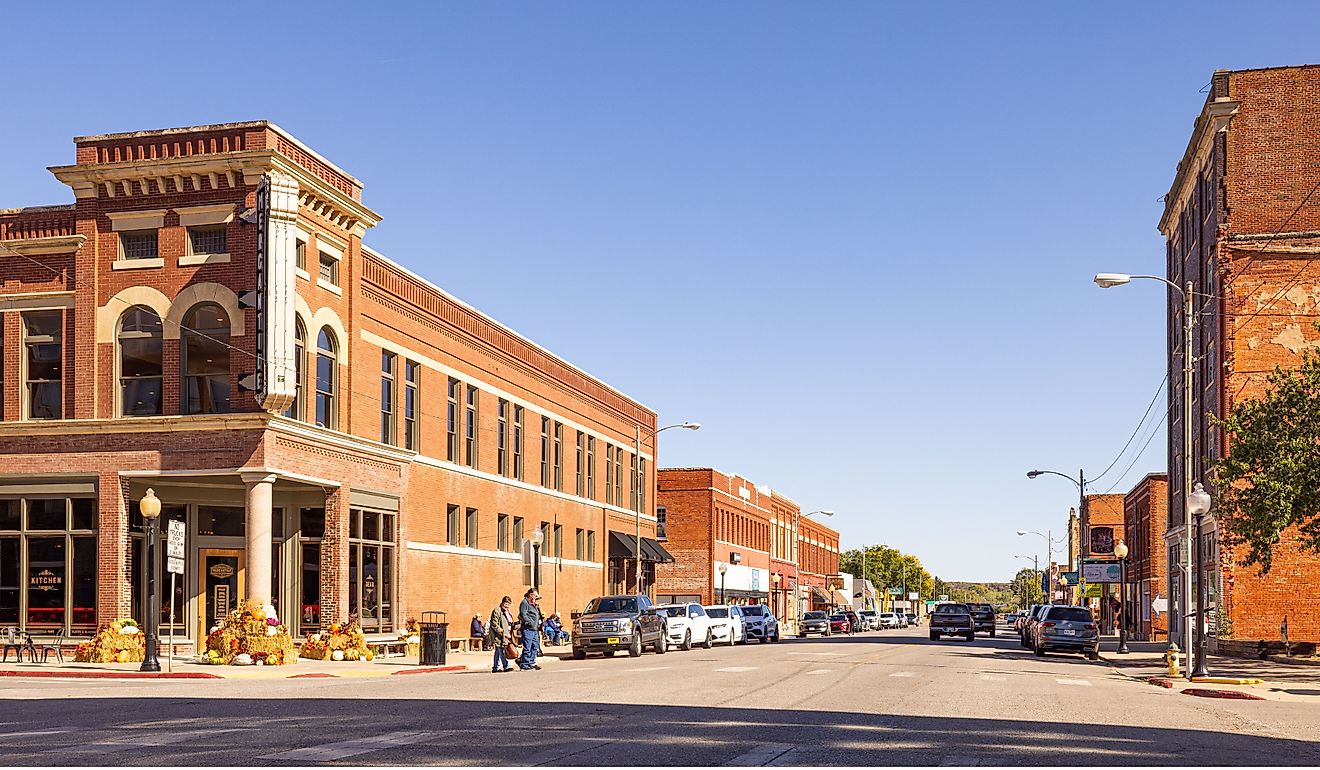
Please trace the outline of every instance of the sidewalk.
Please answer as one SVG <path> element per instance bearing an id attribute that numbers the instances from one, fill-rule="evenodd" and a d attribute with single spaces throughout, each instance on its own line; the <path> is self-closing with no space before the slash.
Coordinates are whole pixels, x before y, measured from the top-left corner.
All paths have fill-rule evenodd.
<path id="1" fill-rule="evenodd" d="M 1192 689 L 1244 694 L 1272 700 L 1314 699 L 1320 696 L 1320 666 L 1267 660 L 1252 660 L 1213 655 L 1207 656 L 1206 666 L 1213 679 L 1262 679 L 1262 684 L 1231 684 L 1220 682 L 1191 682 L 1185 678 L 1186 662 L 1184 658 L 1183 676 L 1168 678 L 1164 657 L 1168 642 L 1128 642 L 1129 653 L 1120 655 L 1116 652 L 1118 644 L 1116 637 L 1104 637 L 1101 646 L 1101 658 L 1120 674 L 1142 680 L 1165 680 L 1177 691 Z M 1220 695 L 1217 697 L 1242 697 L 1230 695 Z"/>
<path id="2" fill-rule="evenodd" d="M 416 657 L 409 656 L 378 658 L 373 661 L 332 662 L 301 659 L 296 664 L 281 666 L 220 666 L 198 663 L 191 658 L 177 657 L 171 663 L 162 656 L 160 673 L 140 673 L 140 663 L 109 664 L 75 663 L 66 656 L 66 663 L 0 663 L 0 677 L 44 678 L 149 679 L 224 679 L 261 680 L 299 678 L 355 678 L 421 674 L 489 671 L 493 653 L 489 652 L 449 653 L 441 666 L 420 666 Z M 551 666 L 571 655 L 571 647 L 545 647 L 537 663 Z"/>

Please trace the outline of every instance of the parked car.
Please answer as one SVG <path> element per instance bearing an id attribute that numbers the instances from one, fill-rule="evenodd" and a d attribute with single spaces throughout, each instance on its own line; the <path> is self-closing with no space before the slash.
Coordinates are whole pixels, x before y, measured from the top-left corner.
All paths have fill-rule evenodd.
<path id="1" fill-rule="evenodd" d="M 1020 637 L 1020 643 L 1023 648 L 1030 649 L 1034 646 L 1034 627 L 1043 613 L 1049 609 L 1050 605 L 1033 605 L 1032 611 L 1021 624 Z"/>
<path id="2" fill-rule="evenodd" d="M 799 626 L 799 637 L 805 637 L 809 634 L 819 634 L 823 636 L 827 636 L 831 635 L 831 624 L 826 613 L 822 611 L 808 611 L 803 614 Z"/>
<path id="3" fill-rule="evenodd" d="M 715 622 L 727 619 L 723 633 L 716 632 L 716 641 L 732 645 L 745 642 L 741 609 L 736 605 L 712 605 L 703 607 L 709 617 Z"/>
<path id="4" fill-rule="evenodd" d="M 905 619 L 910 626 L 915 626 L 919 625 L 920 621 L 919 617 L 914 614 L 909 613 L 904 615 Z"/>
<path id="5" fill-rule="evenodd" d="M 996 614 L 993 607 L 989 604 L 981 603 L 969 603 L 968 606 L 973 618 L 975 632 L 987 631 L 992 638 L 996 635 Z"/>
<path id="6" fill-rule="evenodd" d="M 700 604 L 693 603 L 655 605 L 655 611 L 664 615 L 667 622 L 668 643 L 677 645 L 683 650 L 690 650 L 696 642 L 708 649 L 712 647 L 716 638 L 725 634 L 728 622 L 727 618 L 719 619 L 711 618 Z"/>
<path id="7" fill-rule="evenodd" d="M 891 612 L 880 613 L 879 618 L 882 628 L 899 628 L 901 624 L 898 614 Z"/>
<path id="8" fill-rule="evenodd" d="M 1014 630 L 1021 635 L 1026 621 L 1042 606 L 1038 604 L 1034 604 L 1025 610 L 1019 613 L 1014 623 Z"/>
<path id="9" fill-rule="evenodd" d="M 573 657 L 579 660 L 584 659 L 589 651 L 600 651 L 608 658 L 618 651 L 627 650 L 631 658 L 640 656 L 644 647 L 650 645 L 658 655 L 667 652 L 666 619 L 657 613 L 646 595 L 612 595 L 593 598 L 586 606 L 582 613 L 574 616 L 572 637 Z"/>
<path id="10" fill-rule="evenodd" d="M 1055 605 L 1047 608 L 1034 626 L 1033 639 L 1033 651 L 1038 656 L 1042 656 L 1048 651 L 1057 651 L 1081 653 L 1092 659 L 1097 659 L 1099 650 L 1099 632 L 1090 609 L 1078 606 Z"/>
<path id="11" fill-rule="evenodd" d="M 857 613 L 862 620 L 864 630 L 878 630 L 880 627 L 878 613 L 874 610 L 864 610 Z"/>
<path id="12" fill-rule="evenodd" d="M 936 606 L 929 619 L 929 639 L 937 640 L 944 636 L 961 636 L 967 641 L 974 641 L 975 633 L 971 612 L 967 604 L 955 603 L 944 603 Z"/>
<path id="13" fill-rule="evenodd" d="M 829 617 L 830 632 L 837 633 L 847 634 L 851 632 L 851 624 L 847 615 L 843 613 L 836 613 Z"/>
<path id="14" fill-rule="evenodd" d="M 772 641 L 777 643 L 780 639 L 779 623 L 767 606 L 762 604 L 742 606 L 744 630 L 747 639 L 758 639 L 763 643 L 767 641 Z"/>

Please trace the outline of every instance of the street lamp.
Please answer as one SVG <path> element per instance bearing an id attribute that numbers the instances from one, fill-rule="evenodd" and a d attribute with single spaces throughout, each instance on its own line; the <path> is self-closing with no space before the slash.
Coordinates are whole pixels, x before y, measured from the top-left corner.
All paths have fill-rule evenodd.
<path id="1" fill-rule="evenodd" d="M 720 588 L 720 604 L 725 604 L 725 578 L 728 568 L 728 564 L 720 563 L 718 570 L 720 574 L 721 583 Z"/>
<path id="2" fill-rule="evenodd" d="M 641 477 L 640 469 L 641 446 L 643 439 L 640 423 L 636 426 L 635 447 L 633 458 L 633 475 L 637 489 L 637 498 L 635 505 L 636 539 L 635 546 L 635 561 L 637 593 L 643 595 L 642 578 L 641 516 L 642 512 L 641 491 L 644 481 Z M 666 426 L 651 432 L 646 436 L 647 441 L 653 438 L 663 431 L 675 428 L 681 428 L 695 431 L 701 428 L 701 423 L 686 421 L 682 423 Z"/>
<path id="3" fill-rule="evenodd" d="M 1201 515 L 1209 509 L 1209 496 L 1201 490 L 1204 497 L 1193 500 L 1195 493 L 1192 488 L 1192 430 L 1193 366 L 1193 333 L 1195 318 L 1193 303 L 1194 294 L 1192 281 L 1187 282 L 1185 289 L 1163 277 L 1152 275 L 1133 275 L 1113 273 L 1098 273 L 1093 280 L 1101 289 L 1126 284 L 1136 278 L 1160 281 L 1182 297 L 1184 304 L 1184 329 L 1183 364 L 1184 386 L 1184 417 L 1183 486 L 1185 510 L 1192 521 L 1192 537 L 1190 543 L 1188 587 L 1190 591 L 1192 576 L 1196 577 L 1198 586 L 1203 583 L 1200 573 L 1201 552 Z M 1195 615 L 1197 620 L 1195 654 L 1197 662 L 1191 676 L 1205 676 L 1204 647 L 1204 630 L 1201 621 L 1204 601 L 1199 587 Z M 1180 611 L 1184 624 L 1189 614 L 1184 606 Z M 1181 593 L 1183 604 L 1187 602 L 1188 590 Z"/>
<path id="4" fill-rule="evenodd" d="M 139 670 L 143 672 L 160 672 L 161 668 L 158 655 L 159 598 L 156 581 L 157 563 L 156 551 L 158 536 L 158 521 L 161 511 L 161 501 L 156 497 L 153 489 L 149 488 L 139 503 L 139 511 L 145 520 L 147 532 L 146 567 L 148 589 L 147 612 L 147 632 L 144 659 Z"/>
<path id="5" fill-rule="evenodd" d="M 1054 552 L 1054 546 L 1061 543 L 1061 541 L 1056 542 L 1052 537 L 1052 530 L 1047 529 L 1047 533 L 1041 533 L 1037 531 L 1025 530 L 1018 530 L 1017 535 L 1021 537 L 1029 534 L 1033 534 L 1041 537 L 1047 541 L 1047 567 L 1051 560 Z M 1051 585 L 1047 588 L 1041 589 L 1050 595 L 1043 598 L 1043 603 L 1052 603 L 1053 600 L 1052 593 L 1053 586 Z"/>
<path id="6" fill-rule="evenodd" d="M 797 614 L 794 620 L 794 632 L 798 630 L 802 613 L 802 600 L 800 578 L 800 520 L 803 515 L 799 508 L 795 513 L 793 532 L 793 551 L 795 570 L 795 583 L 794 587 L 795 595 L 794 607 Z M 808 517 L 815 515 L 833 516 L 834 512 L 830 510 L 816 510 L 804 515 Z"/>
<path id="7" fill-rule="evenodd" d="M 1033 561 L 1033 573 L 1038 584 L 1040 580 L 1040 575 L 1037 555 L 1033 554 L 1032 556 L 1014 555 L 1014 558 L 1026 560 L 1029 559 Z M 1030 591 L 1029 589 L 1024 597 L 1024 610 L 1029 608 L 1032 603 L 1029 601 L 1030 597 Z"/>
<path id="8" fill-rule="evenodd" d="M 536 527 L 529 538 L 533 549 L 531 584 L 539 593 L 540 566 L 541 556 L 540 550 L 545 538 L 545 531 L 540 527 Z"/>
<path id="9" fill-rule="evenodd" d="M 1029 479 L 1035 479 L 1042 475 L 1055 475 L 1067 479 L 1077 486 L 1079 493 L 1079 506 L 1076 511 L 1079 516 L 1085 508 L 1085 489 L 1086 483 L 1084 469 L 1079 469 L 1078 477 L 1074 478 L 1064 473 L 1051 470 L 1042 470 L 1038 469 L 1029 471 L 1026 474 Z M 1070 552 L 1067 566 L 1070 570 L 1075 567 L 1079 572 L 1081 568 L 1080 564 L 1073 565 Z M 1072 518 L 1070 514 L 1069 525 L 1071 529 Z M 1079 551 L 1078 558 L 1080 563 L 1081 556 Z"/>
<path id="10" fill-rule="evenodd" d="M 1194 575 L 1197 586 L 1197 600 L 1196 604 L 1194 662 L 1191 677 L 1205 677 L 1209 675 L 1206 665 L 1205 608 L 1207 601 L 1207 585 L 1203 575 L 1200 571 L 1201 558 L 1202 522 L 1203 516 L 1211 509 L 1211 497 L 1204 489 L 1201 483 L 1197 482 L 1192 492 L 1188 497 L 1188 515 L 1194 522 L 1195 539 L 1193 551 L 1197 556 Z"/>
<path id="11" fill-rule="evenodd" d="M 1127 606 L 1126 577 L 1126 558 L 1129 552 L 1129 547 L 1121 540 L 1115 545 L 1114 554 L 1120 559 L 1120 594 L 1119 627 L 1119 644 L 1117 654 L 1129 654 L 1126 631 L 1128 619 Z"/>

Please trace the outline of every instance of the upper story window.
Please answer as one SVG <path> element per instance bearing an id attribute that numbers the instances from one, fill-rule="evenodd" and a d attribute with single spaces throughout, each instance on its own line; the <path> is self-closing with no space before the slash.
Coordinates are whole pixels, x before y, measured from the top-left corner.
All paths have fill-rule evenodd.
<path id="1" fill-rule="evenodd" d="M 418 413 L 418 397 L 420 381 L 420 367 L 418 363 L 410 360 L 405 360 L 405 382 L 403 404 L 404 432 L 404 448 L 419 452 Z"/>
<path id="2" fill-rule="evenodd" d="M 550 422 L 549 418 L 543 416 L 541 422 L 541 485 L 544 487 L 549 487 L 551 482 L 550 469 Z"/>
<path id="3" fill-rule="evenodd" d="M 227 241 L 227 224 L 196 226 L 187 228 L 189 251 L 190 255 L 219 255 L 228 254 Z"/>
<path id="4" fill-rule="evenodd" d="M 604 472 L 605 484 L 605 503 L 612 506 L 615 502 L 613 476 L 614 448 L 612 444 L 607 443 L 605 446 L 605 468 Z"/>
<path id="5" fill-rule="evenodd" d="M 396 385 L 397 355 L 388 351 L 382 351 L 381 400 L 381 443 L 395 444 L 396 436 Z"/>
<path id="6" fill-rule="evenodd" d="M 330 253 L 322 250 L 319 254 L 319 265 L 318 282 L 338 287 L 339 285 L 339 259 Z"/>
<path id="7" fill-rule="evenodd" d="M 458 462 L 458 416 L 460 384 L 455 378 L 449 378 L 447 388 L 447 408 L 446 412 L 447 432 L 447 459 L 451 462 Z"/>
<path id="8" fill-rule="evenodd" d="M 476 468 L 478 464 L 477 420 L 478 416 L 478 389 L 474 386 L 468 385 L 466 395 L 465 424 L 465 455 L 466 463 L 469 467 Z"/>
<path id="9" fill-rule="evenodd" d="M 305 399 L 303 370 L 306 353 L 307 337 L 307 330 L 301 319 L 295 318 L 295 325 L 293 367 L 293 372 L 295 388 L 295 398 L 284 414 L 292 419 L 305 420 Z"/>
<path id="10" fill-rule="evenodd" d="M 227 413 L 230 409 L 230 324 L 226 313 L 220 306 L 213 303 L 201 303 L 190 309 L 185 316 L 181 327 L 180 366 L 182 377 L 181 405 L 183 414 Z"/>
<path id="11" fill-rule="evenodd" d="M 295 267 L 299 270 L 306 271 L 306 255 L 307 241 L 301 237 L 296 239 L 295 246 Z"/>
<path id="12" fill-rule="evenodd" d="M 554 426 L 553 451 L 553 456 L 554 466 L 553 470 L 554 476 L 554 489 L 562 491 L 563 487 L 563 458 L 562 423 L 556 422 Z"/>
<path id="13" fill-rule="evenodd" d="M 509 402 L 505 399 L 499 399 L 497 403 L 497 422 L 496 441 L 497 463 L 497 473 L 503 476 L 507 476 L 509 471 L 508 464 L 508 420 Z"/>
<path id="14" fill-rule="evenodd" d="M 594 436 L 588 436 L 586 447 L 585 474 L 586 495 L 589 499 L 596 500 L 595 474 L 594 470 L 595 460 L 595 450 L 596 440 Z"/>
<path id="15" fill-rule="evenodd" d="M 119 413 L 124 416 L 138 416 L 161 415 L 163 411 L 162 387 L 163 373 L 162 338 L 162 322 L 156 311 L 144 306 L 133 306 L 121 316 L 118 336 L 119 354 Z"/>
<path id="16" fill-rule="evenodd" d="M 317 426 L 333 429 L 337 429 L 337 408 L 338 366 L 337 359 L 338 341 L 328 326 L 320 329 L 317 344 L 316 381 L 316 395 L 315 414 Z"/>
<path id="17" fill-rule="evenodd" d="M 519 480 L 523 479 L 523 407 L 516 404 L 513 408 L 513 428 L 512 451 L 513 458 L 512 471 L 512 477 Z"/>
<path id="18" fill-rule="evenodd" d="M 143 259 L 155 259 L 159 257 L 158 238 L 158 230 L 154 229 L 123 231 L 119 232 L 120 240 L 120 259 L 125 261 Z"/>
<path id="19" fill-rule="evenodd" d="M 62 334 L 63 313 L 59 310 L 30 312 L 22 314 L 25 354 L 24 359 L 25 369 L 24 376 L 25 382 L 24 419 L 63 419 L 62 365 L 63 361 Z"/>

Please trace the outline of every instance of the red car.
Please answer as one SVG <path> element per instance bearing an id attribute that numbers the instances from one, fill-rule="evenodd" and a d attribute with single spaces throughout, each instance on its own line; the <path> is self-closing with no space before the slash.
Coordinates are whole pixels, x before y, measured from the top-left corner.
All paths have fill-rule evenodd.
<path id="1" fill-rule="evenodd" d="M 842 613 L 833 614 L 829 619 L 831 633 L 841 633 L 846 634 L 850 632 L 851 626 L 848 616 Z"/>

